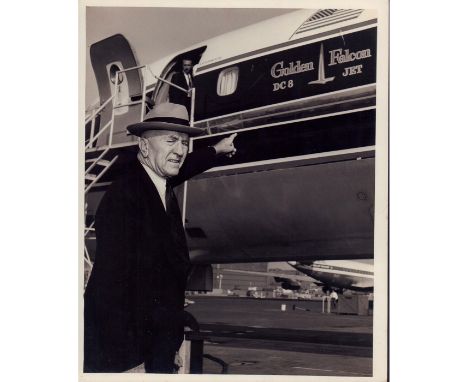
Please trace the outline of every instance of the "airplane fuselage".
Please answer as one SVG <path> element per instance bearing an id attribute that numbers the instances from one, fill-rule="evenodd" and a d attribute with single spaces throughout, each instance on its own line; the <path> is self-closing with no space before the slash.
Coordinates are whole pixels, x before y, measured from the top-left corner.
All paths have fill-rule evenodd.
<path id="1" fill-rule="evenodd" d="M 323 14 L 310 10 L 299 11 L 205 41 L 148 66 L 151 75 L 129 69 L 137 62 L 125 38 L 118 35 L 91 45 L 91 59 L 96 76 L 102 105 L 117 87 L 125 97 L 121 104 L 108 104 L 100 115 L 101 127 L 112 120 L 113 144 L 106 147 L 106 133 L 87 152 L 87 159 L 109 148 L 118 152 L 120 161 L 128 151 L 133 156 L 138 148 L 136 139 L 126 134 L 127 125 L 142 119 L 145 109 L 137 101 L 148 98 L 147 106 L 168 101 L 168 83 L 182 57 L 189 55 L 194 60 L 192 124 L 208 133 L 191 141 L 191 149 L 209 146 L 235 131 L 237 154 L 232 158 L 222 158 L 215 167 L 187 182 L 178 191 L 192 262 L 198 264 L 325 259 L 372 259 L 374 254 L 374 216 L 376 112 L 377 19 L 374 10 L 332 10 Z M 119 167 L 117 162 L 88 195 L 88 214 L 92 217 L 106 186 L 118 175 Z M 325 270 L 314 269 L 314 273 L 325 279 L 329 276 Z M 115 76 L 118 69 L 128 69 L 123 75 Z"/>
<path id="2" fill-rule="evenodd" d="M 342 289 L 346 289 L 364 292 L 373 292 L 374 277 L 373 266 L 367 264 L 350 261 L 338 261 L 313 261 L 309 263 L 293 262 L 288 262 L 292 267 L 331 288 Z"/>

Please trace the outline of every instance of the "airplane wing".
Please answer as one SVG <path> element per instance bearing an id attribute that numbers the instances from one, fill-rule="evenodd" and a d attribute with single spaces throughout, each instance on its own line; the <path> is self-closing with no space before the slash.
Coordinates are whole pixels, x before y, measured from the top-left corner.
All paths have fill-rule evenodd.
<path id="1" fill-rule="evenodd" d="M 285 274 L 274 272 L 263 272 L 253 271 L 241 270 L 227 269 L 223 269 L 222 272 L 228 272 L 244 274 L 248 274 L 262 276 L 266 276 L 283 279 L 295 281 L 305 281 L 314 283 L 316 285 L 322 285 L 312 278 L 308 276 L 295 275 L 289 274 Z M 284 281 L 282 280 L 276 280 L 279 281 Z"/>

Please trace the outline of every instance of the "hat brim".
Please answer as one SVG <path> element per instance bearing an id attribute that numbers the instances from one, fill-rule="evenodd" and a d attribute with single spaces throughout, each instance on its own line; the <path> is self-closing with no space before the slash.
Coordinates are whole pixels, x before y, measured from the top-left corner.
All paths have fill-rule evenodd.
<path id="1" fill-rule="evenodd" d="M 139 136 L 146 131 L 155 130 L 160 130 L 175 131 L 188 134 L 190 136 L 199 136 L 205 131 L 201 129 L 183 125 L 170 123 L 166 122 L 140 122 L 138 123 L 132 124 L 127 127 L 128 132 L 134 135 Z"/>

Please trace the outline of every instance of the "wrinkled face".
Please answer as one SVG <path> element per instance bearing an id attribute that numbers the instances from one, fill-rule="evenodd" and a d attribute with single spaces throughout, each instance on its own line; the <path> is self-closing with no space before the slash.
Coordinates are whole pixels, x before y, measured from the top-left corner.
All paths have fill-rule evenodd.
<path id="1" fill-rule="evenodd" d="M 192 66 L 192 61 L 190 60 L 183 60 L 183 65 L 182 63 L 183 69 L 183 71 L 188 74 L 191 72 Z"/>
<path id="2" fill-rule="evenodd" d="M 146 164 L 158 175 L 164 178 L 172 177 L 177 175 L 186 157 L 188 151 L 189 139 L 188 134 L 173 131 L 157 130 L 153 130 L 143 134 L 140 140 L 140 151 L 145 160 Z"/>

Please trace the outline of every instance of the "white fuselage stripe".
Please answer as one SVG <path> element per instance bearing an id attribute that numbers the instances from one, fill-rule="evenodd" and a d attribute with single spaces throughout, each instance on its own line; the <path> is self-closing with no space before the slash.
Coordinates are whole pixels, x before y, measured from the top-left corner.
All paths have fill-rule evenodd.
<path id="1" fill-rule="evenodd" d="M 264 128 L 276 126 L 288 125 L 293 123 L 309 121 L 330 117 L 348 114 L 364 111 L 376 109 L 376 106 L 370 106 L 366 107 L 348 110 L 326 114 L 316 116 L 285 121 L 276 123 L 261 125 L 250 127 L 238 129 L 234 129 L 230 131 L 226 131 L 192 138 L 194 140 L 202 139 L 208 137 L 212 137 L 222 135 L 231 134 L 235 132 L 241 132 L 254 130 Z"/>
<path id="2" fill-rule="evenodd" d="M 320 153 L 297 156 L 284 158 L 284 157 L 275 159 L 244 163 L 233 165 L 215 167 L 204 172 L 207 173 L 225 170 L 236 169 L 261 166 L 279 163 L 291 163 L 308 159 L 323 158 L 336 156 L 340 155 L 351 154 L 356 154 L 362 152 L 374 151 L 376 146 L 367 146 L 351 149 L 332 151 L 324 153 Z"/>
<path id="3" fill-rule="evenodd" d="M 292 103 L 301 102 L 315 99 L 316 98 L 332 95 L 336 95 L 342 93 L 367 87 L 371 88 L 376 86 L 375 82 L 370 84 L 362 85 L 355 87 L 348 88 L 316 95 L 287 101 L 274 104 L 271 104 L 264 106 L 256 108 L 239 111 L 233 113 L 222 115 L 216 117 L 200 120 L 194 121 L 195 125 L 198 124 L 215 120 L 232 116 L 235 116 L 239 114 L 248 113 L 255 111 L 259 111 L 274 106 L 280 107 L 281 106 L 285 106 Z"/>

